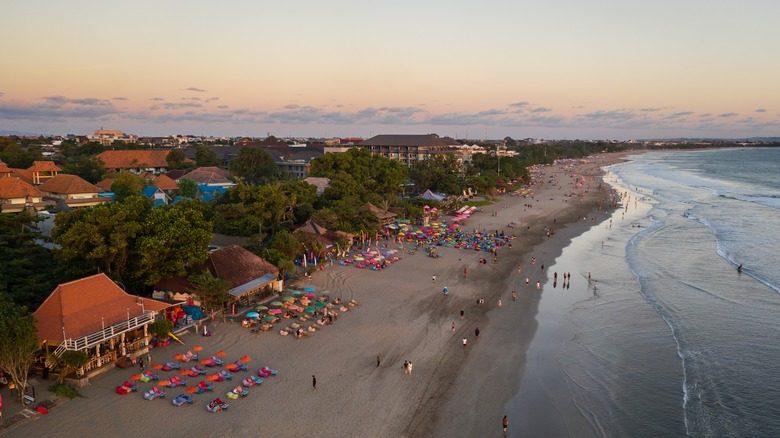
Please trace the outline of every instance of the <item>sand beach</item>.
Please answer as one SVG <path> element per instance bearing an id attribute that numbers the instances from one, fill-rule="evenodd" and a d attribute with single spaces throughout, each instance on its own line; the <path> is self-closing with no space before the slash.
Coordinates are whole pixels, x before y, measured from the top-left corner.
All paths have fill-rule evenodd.
<path id="1" fill-rule="evenodd" d="M 211 338 L 189 333 L 181 339 L 186 343 L 151 350 L 152 363 L 172 361 L 174 356 L 200 344 L 202 358 L 224 349 L 226 361 L 249 355 L 249 371 L 234 373 L 234 380 L 214 383 L 215 392 L 193 395 L 193 406 L 176 407 L 169 401 L 183 389 L 168 390 L 167 399 L 145 400 L 142 395 L 153 383 L 141 383 L 139 392 L 120 396 L 113 389 L 139 369 L 114 369 L 95 378 L 81 391 L 84 397 L 70 401 L 61 399 L 48 415 L 39 415 L 0 434 L 4 436 L 88 436 L 135 437 L 140 435 L 163 436 L 364 436 L 369 437 L 500 436 L 504 405 L 518 392 L 527 349 L 536 331 L 538 305 L 545 290 L 536 288 L 536 282 L 545 283 L 549 272 L 541 267 L 550 264 L 571 239 L 605 218 L 609 210 L 610 187 L 602 182 L 602 166 L 620 161 L 622 154 L 603 155 L 541 168 L 535 172 L 537 184 L 530 189 L 534 196 L 505 195 L 464 221 L 462 229 L 497 230 L 516 236 L 511 247 L 499 247 L 495 264 L 491 253 L 442 247 L 440 259 L 429 257 L 422 251 L 409 255 L 407 246 L 397 254 L 401 259 L 380 272 L 335 264 L 292 287 L 331 291 L 331 296 L 359 302 L 332 324 L 299 340 L 274 331 L 253 333 L 238 322 L 216 322 Z M 239 400 L 226 400 L 225 393 L 264 365 L 280 371 Z M 209 413 L 205 404 L 218 396 L 231 404 L 227 412 Z M 403 362 L 412 361 L 413 373 L 404 374 Z M 159 371 L 161 380 L 177 373 Z M 312 389 L 312 375 L 317 377 L 317 391 Z M 517 290 L 517 299 L 512 301 L 511 290 Z M 186 377 L 192 383 L 203 380 Z M 584 282 L 581 276 L 570 281 Z"/>

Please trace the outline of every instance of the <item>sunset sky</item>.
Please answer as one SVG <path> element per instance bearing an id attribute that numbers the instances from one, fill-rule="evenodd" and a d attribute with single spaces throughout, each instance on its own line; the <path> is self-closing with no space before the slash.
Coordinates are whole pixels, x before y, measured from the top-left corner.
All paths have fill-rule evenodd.
<path id="1" fill-rule="evenodd" d="M 101 127 L 139 135 L 310 136 L 322 137 L 430 133 L 468 138 L 630 139 L 635 138 L 780 136 L 780 3 L 776 0 L 633 0 L 461 1 L 457 0 L 203 1 L 29 1 L 4 1 L 0 41 L 0 133 L 87 134 Z"/>

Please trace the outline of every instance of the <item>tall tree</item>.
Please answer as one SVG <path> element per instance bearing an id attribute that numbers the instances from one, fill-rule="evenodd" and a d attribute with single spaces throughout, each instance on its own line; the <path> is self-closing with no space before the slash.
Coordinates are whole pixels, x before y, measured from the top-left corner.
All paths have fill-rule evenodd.
<path id="1" fill-rule="evenodd" d="M 173 149 L 168 153 L 166 157 L 166 161 L 170 169 L 180 169 L 184 167 L 184 163 L 186 159 L 184 152 L 180 149 Z"/>
<path id="2" fill-rule="evenodd" d="M 135 196 L 139 196 L 145 186 L 145 183 L 142 178 L 130 172 L 125 172 L 123 171 L 116 175 L 111 185 L 111 191 L 116 195 L 116 200 L 120 202 L 129 197 Z"/>
<path id="3" fill-rule="evenodd" d="M 107 172 L 105 165 L 101 159 L 95 156 L 83 158 L 70 168 L 74 174 L 93 184 L 97 183 L 102 180 Z"/>
<path id="4" fill-rule="evenodd" d="M 220 308 L 232 298 L 228 291 L 230 287 L 230 282 L 213 276 L 210 271 L 206 270 L 204 272 L 197 274 L 190 275 L 188 279 L 195 289 L 194 292 L 200 299 L 202 307 L 207 311 L 216 310 Z"/>
<path id="5" fill-rule="evenodd" d="M 27 377 L 30 369 L 35 360 L 35 353 L 39 348 L 39 341 L 37 335 L 37 328 L 35 324 L 35 320 L 25 307 L 13 304 L 7 296 L 0 294 L 0 344 L 0 368 L 6 371 L 17 389 L 19 387 L 19 401 L 24 403 L 22 396 L 27 383 Z"/>
<path id="6" fill-rule="evenodd" d="M 231 160 L 229 167 L 232 174 L 243 179 L 249 184 L 256 184 L 270 181 L 274 179 L 278 176 L 278 169 L 271 155 L 261 148 L 251 147 L 242 147 L 239 152 L 238 156 Z"/>
<path id="7" fill-rule="evenodd" d="M 183 178 L 185 179 L 179 179 L 177 184 L 178 188 L 178 192 L 181 197 L 185 199 L 194 199 L 197 194 L 198 190 L 198 185 L 193 181 L 189 179 Z"/>
<path id="8" fill-rule="evenodd" d="M 218 158 L 215 152 L 211 149 L 205 146 L 200 145 L 196 149 L 195 157 L 196 165 L 199 167 L 217 166 L 219 162 Z"/>

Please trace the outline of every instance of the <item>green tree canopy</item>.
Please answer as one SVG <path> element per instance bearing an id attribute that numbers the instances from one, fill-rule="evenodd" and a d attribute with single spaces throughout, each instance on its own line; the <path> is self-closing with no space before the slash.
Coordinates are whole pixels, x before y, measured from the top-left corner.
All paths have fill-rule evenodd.
<path id="1" fill-rule="evenodd" d="M 117 201 L 121 202 L 129 197 L 140 196 L 145 184 L 144 180 L 138 176 L 130 172 L 123 171 L 116 175 L 111 185 L 111 191 L 115 193 L 116 199 Z"/>
<path id="2" fill-rule="evenodd" d="M 183 150 L 179 149 L 173 149 L 168 153 L 166 157 L 166 161 L 170 169 L 180 169 L 184 167 L 184 163 L 186 159 L 186 157 Z"/>
<path id="3" fill-rule="evenodd" d="M 217 166 L 219 162 L 218 158 L 215 152 L 211 149 L 205 146 L 200 145 L 196 149 L 195 157 L 196 165 L 199 167 Z"/>
<path id="4" fill-rule="evenodd" d="M 310 172 L 311 176 L 331 178 L 331 187 L 340 181 L 352 188 L 352 193 L 357 195 L 365 201 L 367 193 L 375 193 L 383 195 L 394 194 L 400 190 L 400 185 L 406 181 L 407 175 L 407 168 L 403 163 L 377 155 L 373 156 L 367 149 L 357 147 L 349 149 L 346 153 L 334 154 L 326 154 L 313 160 Z"/>
<path id="5" fill-rule="evenodd" d="M 210 271 L 206 270 L 204 272 L 197 274 L 190 275 L 188 279 L 195 289 L 193 292 L 199 297 L 203 308 L 207 311 L 219 309 L 232 298 L 228 292 L 230 288 L 230 283 L 226 281 L 213 276 Z"/>
<path id="6" fill-rule="evenodd" d="M 39 342 L 34 318 L 25 307 L 16 305 L 5 294 L 0 294 L 0 344 L 0 366 L 10 377 L 15 386 L 20 389 L 19 394 L 19 400 L 23 403 L 21 396 L 27 383 L 27 377 L 30 369 L 35 360 L 35 353 L 39 348 Z"/>
<path id="7" fill-rule="evenodd" d="M 270 154 L 261 148 L 251 147 L 242 147 L 239 152 L 238 156 L 231 160 L 229 167 L 232 174 L 243 179 L 249 184 L 256 184 L 270 181 L 275 179 L 278 175 L 278 168 Z"/>
<path id="8" fill-rule="evenodd" d="M 189 179 L 183 178 L 185 179 L 179 179 L 177 184 L 180 196 L 185 199 L 194 199 L 197 194 L 198 190 L 197 183 Z"/>

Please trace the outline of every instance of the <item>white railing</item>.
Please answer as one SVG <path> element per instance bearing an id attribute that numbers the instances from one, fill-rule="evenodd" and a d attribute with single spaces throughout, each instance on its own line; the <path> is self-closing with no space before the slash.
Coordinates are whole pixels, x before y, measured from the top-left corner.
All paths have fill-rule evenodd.
<path id="1" fill-rule="evenodd" d="M 62 342 L 55 351 L 54 353 L 58 358 L 65 350 L 82 350 L 106 341 L 120 334 L 134 330 L 147 324 L 154 321 L 157 312 L 148 312 L 131 319 L 108 327 L 102 330 L 77 339 L 67 339 Z"/>

